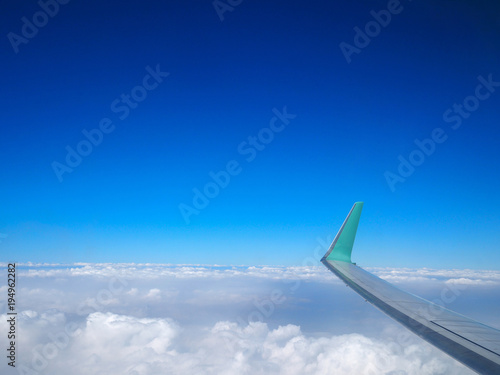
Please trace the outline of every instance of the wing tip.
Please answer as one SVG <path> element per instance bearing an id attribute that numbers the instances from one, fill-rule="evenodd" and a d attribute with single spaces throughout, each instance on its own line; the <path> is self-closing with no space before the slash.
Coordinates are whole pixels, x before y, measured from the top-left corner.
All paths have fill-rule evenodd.
<path id="1" fill-rule="evenodd" d="M 351 255 L 360 217 L 364 202 L 360 201 L 354 202 L 354 204 L 327 252 L 321 260 L 323 263 L 327 260 L 334 260 L 352 263 L 351 259 Z"/>

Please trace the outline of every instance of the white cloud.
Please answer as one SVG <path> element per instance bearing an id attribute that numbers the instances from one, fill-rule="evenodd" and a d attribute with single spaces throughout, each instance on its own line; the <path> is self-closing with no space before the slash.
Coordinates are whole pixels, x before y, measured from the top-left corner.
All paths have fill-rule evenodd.
<path id="1" fill-rule="evenodd" d="M 490 270 L 473 270 L 467 269 L 463 270 L 459 269 L 446 270 L 442 269 L 433 269 L 423 268 L 419 269 L 399 268 L 367 268 L 367 270 L 388 281 L 397 283 L 400 282 L 404 283 L 411 282 L 421 282 L 430 281 L 434 282 L 439 281 L 443 282 L 460 283 L 455 280 L 462 280 L 460 279 L 474 280 L 474 282 L 465 282 L 463 283 L 479 285 L 500 285 L 500 271 Z"/>
<path id="2" fill-rule="evenodd" d="M 134 296 L 138 295 L 138 289 L 136 288 L 131 288 L 130 290 L 125 293 L 127 294 L 134 297 Z"/>
<path id="3" fill-rule="evenodd" d="M 25 367 L 38 368 L 40 374 L 62 375 L 141 374 L 361 374 L 471 374 L 467 370 L 416 337 L 400 345 L 397 340 L 399 327 L 348 289 L 324 267 L 231 266 L 131 264 L 75 264 L 66 266 L 36 265 L 23 266 L 18 269 L 19 286 L 17 291 L 18 315 L 20 361 Z M 500 279 L 499 271 L 408 269 L 377 268 L 368 270 L 390 281 L 437 292 L 431 299 L 458 289 L 454 304 L 471 310 L 456 310 L 474 318 L 478 311 L 486 324 L 496 319 L 500 304 L 494 294 Z M 4 314 L 0 319 L 0 330 L 7 331 L 6 320 Z M 0 302 L 0 313 L 6 313 L 6 305 Z M 474 305 L 466 302 L 474 294 Z"/>
<path id="4" fill-rule="evenodd" d="M 268 279 L 294 279 L 321 280 L 332 279 L 331 275 L 324 267 L 316 266 L 289 267 L 279 266 L 227 266 L 193 265 L 152 264 L 102 263 L 91 264 L 80 263 L 71 265 L 65 265 L 53 268 L 48 265 L 25 264 L 22 270 L 18 270 L 19 276 L 35 278 L 62 277 L 114 277 L 132 279 L 159 279 L 164 278 L 193 279 L 210 277 L 214 279 L 218 279 L 247 276 Z"/>
<path id="5" fill-rule="evenodd" d="M 298 326 L 289 324 L 272 329 L 265 323 L 250 323 L 244 327 L 232 322 L 222 321 L 198 331 L 185 330 L 169 318 L 143 318 L 99 312 L 90 314 L 76 335 L 64 337 L 60 319 L 49 319 L 56 339 L 41 340 L 22 365 L 24 369 L 31 369 L 53 375 L 72 374 L 76 375 L 119 374 L 141 375 L 172 374 L 285 374 L 290 375 L 315 374 L 372 374 L 397 373 L 410 375 L 417 374 L 470 374 L 468 370 L 426 345 L 414 344 L 403 347 L 392 341 L 369 338 L 360 334 L 314 337 L 305 335 Z M 39 323 L 44 317 L 25 314 L 24 319 L 32 320 L 29 325 L 39 330 L 44 330 Z"/>
<path id="6" fill-rule="evenodd" d="M 334 282 L 340 282 L 324 266 L 231 266 L 209 265 L 190 265 L 110 263 L 81 263 L 69 265 L 61 265 L 57 266 L 45 264 L 28 264 L 24 265 L 23 269 L 18 271 L 20 276 L 33 278 L 68 277 L 113 277 L 127 279 L 165 279 L 169 278 L 182 279 L 198 279 L 202 278 L 221 279 L 247 277 L 271 280 L 293 280 L 297 279 L 313 281 Z M 476 280 L 476 284 L 483 282 L 487 284 L 500 284 L 500 271 L 488 270 L 459 270 L 395 268 L 368 268 L 367 270 L 388 281 L 398 283 L 429 281 L 434 282 L 465 278 Z"/>
<path id="7" fill-rule="evenodd" d="M 472 285 L 498 285 L 498 282 L 491 280 L 477 279 L 465 278 L 461 277 L 463 278 L 452 278 L 445 281 L 446 284 L 453 284 Z"/>
<path id="8" fill-rule="evenodd" d="M 146 296 L 146 298 L 153 299 L 160 299 L 161 297 L 161 293 L 160 289 L 154 288 L 152 289 L 150 289 Z"/>

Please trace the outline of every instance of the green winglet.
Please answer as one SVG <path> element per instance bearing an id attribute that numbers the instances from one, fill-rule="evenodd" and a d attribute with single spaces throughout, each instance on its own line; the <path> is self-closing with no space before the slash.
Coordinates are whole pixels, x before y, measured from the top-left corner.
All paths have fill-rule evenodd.
<path id="1" fill-rule="evenodd" d="M 363 206 L 363 202 L 356 202 L 349 213 L 343 224 L 332 243 L 328 251 L 322 259 L 331 260 L 342 261 L 351 263 L 351 255 L 361 213 Z"/>

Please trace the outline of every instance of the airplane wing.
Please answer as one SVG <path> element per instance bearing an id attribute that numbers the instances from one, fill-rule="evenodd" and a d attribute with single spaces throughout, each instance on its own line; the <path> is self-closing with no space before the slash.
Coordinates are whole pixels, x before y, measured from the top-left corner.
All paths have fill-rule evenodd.
<path id="1" fill-rule="evenodd" d="M 356 202 L 352 208 L 326 254 L 321 261 L 326 267 L 366 300 L 411 331 L 457 360 L 478 373 L 483 374 L 500 374 L 500 330 L 495 329 L 402 290 L 364 270 L 351 261 L 351 254 L 362 208 L 364 202 Z"/>

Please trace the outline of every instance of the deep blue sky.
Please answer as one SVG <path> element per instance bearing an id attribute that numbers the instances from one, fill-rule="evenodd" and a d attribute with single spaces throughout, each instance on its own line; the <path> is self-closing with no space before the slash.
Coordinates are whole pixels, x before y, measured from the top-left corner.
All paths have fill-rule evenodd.
<path id="1" fill-rule="evenodd" d="M 317 239 L 334 235 L 355 200 L 366 201 L 353 258 L 363 265 L 500 268 L 500 180 L 498 169 L 500 158 L 500 88 L 483 88 L 479 95 L 489 94 L 455 131 L 442 115 L 474 93 L 481 77 L 500 82 L 500 7 L 492 1 L 403 1 L 391 21 L 347 62 L 339 46 L 343 42 L 354 45 L 355 27 L 362 29 L 374 18 L 369 12 L 387 9 L 387 1 L 351 1 L 340 4 L 328 1 L 241 2 L 220 19 L 211 1 L 69 1 L 27 43 L 19 44 L 16 54 L 8 33 L 22 35 L 23 17 L 29 20 L 42 9 L 36 1 L 9 1 L 2 3 L 1 22 L 2 47 L 0 160 L 2 208 L 0 217 L 1 249 L 5 261 L 64 262 L 82 261 L 247 264 L 302 264 L 318 245 Z M 208 173 L 222 170 L 230 160 L 237 160 L 241 172 L 203 209 L 186 222 L 178 209 L 181 203 L 192 206 L 193 188 L 202 190 L 211 179 Z M 85 138 L 81 131 L 97 128 L 102 118 L 109 118 L 114 128 L 71 173 L 63 173 L 61 183 L 53 169 L 53 162 L 65 163 L 67 145 L 74 149 Z M 406 159 L 417 147 L 413 140 L 429 138 L 435 128 L 442 128 L 448 138 L 406 178 L 391 189 L 383 173 L 397 173 L 400 155 Z M 123 120 L 109 108 L 114 101 L 141 84 L 149 68 L 171 73 Z M 237 147 L 267 127 L 274 116 L 273 109 L 284 110 L 296 116 L 250 163 Z"/>

